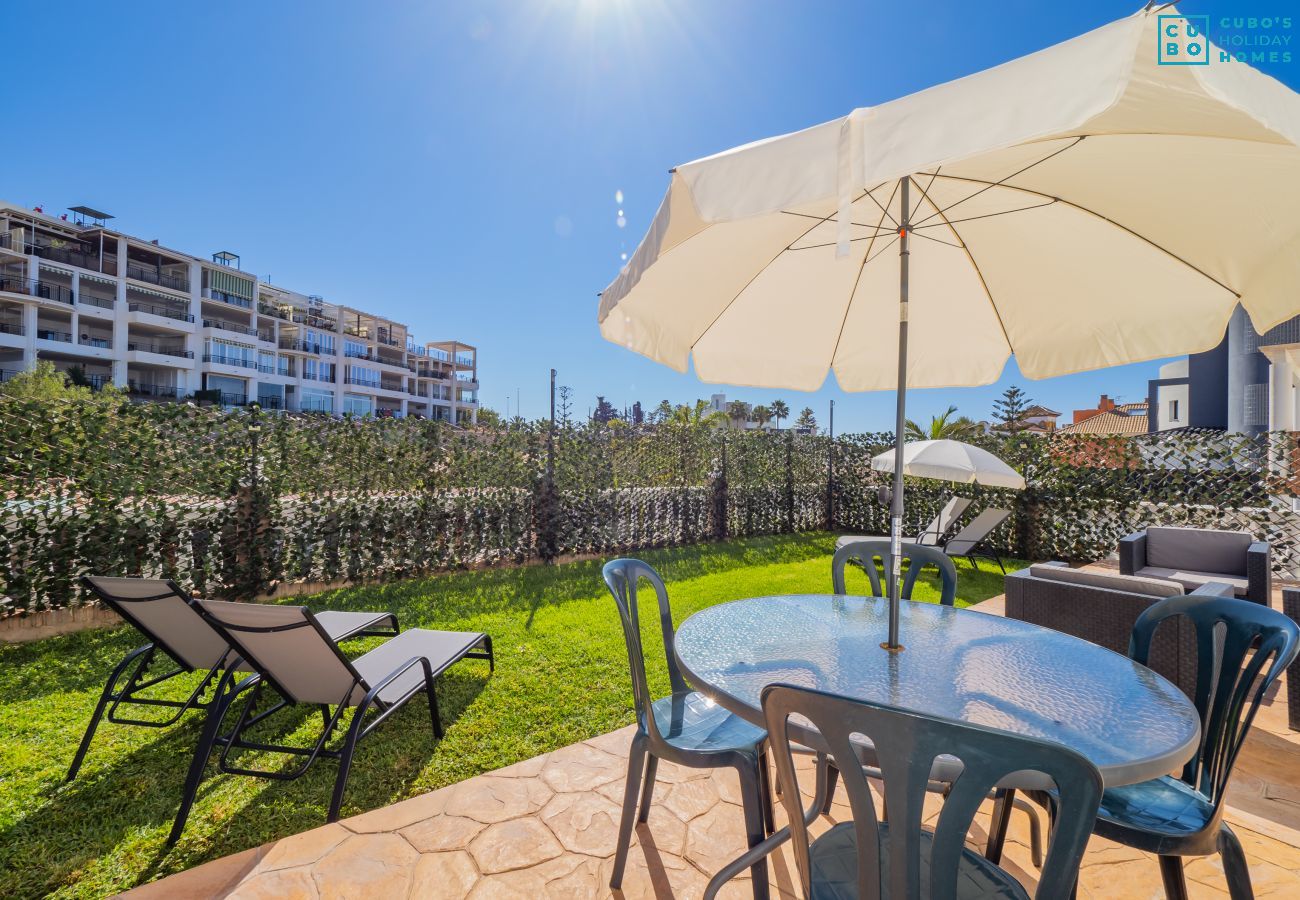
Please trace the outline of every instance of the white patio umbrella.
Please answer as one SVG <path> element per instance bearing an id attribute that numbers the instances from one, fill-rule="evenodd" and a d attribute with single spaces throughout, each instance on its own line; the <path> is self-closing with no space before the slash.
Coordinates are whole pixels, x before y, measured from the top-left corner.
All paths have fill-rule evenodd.
<path id="1" fill-rule="evenodd" d="M 903 446 L 903 474 L 917 477 L 1022 490 L 1026 485 L 1024 478 L 1010 466 L 994 454 L 973 445 L 955 440 L 942 439 L 910 442 Z M 877 471 L 891 471 L 895 468 L 896 448 L 872 457 L 872 468 Z"/>
<path id="2" fill-rule="evenodd" d="M 981 386 L 995 382 L 1013 351 L 1025 376 L 1040 378 L 1209 349 L 1217 345 L 1238 302 L 1262 330 L 1300 313 L 1300 96 L 1242 62 L 1222 61 L 1210 45 L 1207 66 L 1158 65 L 1159 18 L 1176 9 L 1141 12 L 1025 58 L 826 123 L 679 166 L 645 239 L 600 300 L 598 322 L 605 338 L 683 372 L 691 363 L 705 381 L 814 391 L 831 371 L 849 392 L 898 388 L 896 440 L 902 444 L 906 387 Z M 891 535 L 898 542 L 902 516 L 902 454 L 896 460 Z M 897 572 L 891 579 L 890 647 L 897 648 Z"/>

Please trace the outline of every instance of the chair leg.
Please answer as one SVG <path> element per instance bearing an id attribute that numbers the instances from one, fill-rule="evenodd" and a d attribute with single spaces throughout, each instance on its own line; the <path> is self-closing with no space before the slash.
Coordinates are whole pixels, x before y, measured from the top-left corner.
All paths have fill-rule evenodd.
<path id="1" fill-rule="evenodd" d="M 440 739 L 444 737 L 444 729 L 440 720 L 440 712 L 436 695 L 436 680 L 426 680 L 426 688 L 433 731 L 435 738 Z"/>
<path id="2" fill-rule="evenodd" d="M 645 767 L 637 823 L 642 824 L 647 822 L 656 782 L 658 758 L 651 753 L 648 757 Z"/>
<path id="3" fill-rule="evenodd" d="M 610 882 L 611 889 L 618 890 L 621 885 L 630 844 L 632 830 L 636 813 L 636 804 L 641 782 L 642 771 L 646 761 L 646 754 L 643 735 L 638 733 L 631 742 L 627 774 L 615 857 Z"/>
<path id="4" fill-rule="evenodd" d="M 763 807 L 765 831 L 765 836 L 769 836 L 775 832 L 773 795 L 772 790 L 772 776 L 767 751 L 763 750 L 759 755 L 760 790 L 763 801 Z"/>
<path id="5" fill-rule="evenodd" d="M 235 691 L 227 691 L 227 685 L 233 673 L 227 672 L 209 706 L 208 713 L 183 787 L 181 804 L 166 842 L 168 846 L 174 845 L 181 835 L 194 802 L 206 767 L 220 732 L 220 726 L 236 695 Z"/>
<path id="6" fill-rule="evenodd" d="M 998 788 L 995 792 L 995 796 L 985 854 L 985 858 L 996 865 L 1000 863 L 1003 851 L 1015 794 L 1014 790 Z"/>
<path id="7" fill-rule="evenodd" d="M 352 718 L 344 745 L 340 753 L 339 767 L 327 817 L 327 822 L 334 822 L 338 820 L 342 802 L 362 724 L 368 706 L 364 702 L 357 707 Z"/>
<path id="8" fill-rule="evenodd" d="M 1041 869 L 1043 864 L 1043 839 L 1040 821 L 1036 811 L 1028 802 L 1018 796 L 1012 799 L 1012 806 L 1024 812 L 1027 816 L 1030 828 L 1031 858 L 1034 866 Z"/>
<path id="9" fill-rule="evenodd" d="M 1161 855 L 1158 858 L 1167 900 L 1188 900 L 1188 895 L 1181 857 Z"/>
<path id="10" fill-rule="evenodd" d="M 66 777 L 67 782 L 73 780 L 79 771 L 100 722 L 109 703 L 113 698 L 113 690 L 122 674 L 133 661 L 142 654 L 152 655 L 152 647 L 147 645 L 132 652 L 118 664 L 108 678 L 84 735 Z"/>
<path id="11" fill-rule="evenodd" d="M 831 809 L 839 774 L 838 768 L 827 757 L 823 763 L 823 772 L 818 774 L 825 778 L 826 789 L 821 811 L 821 815 L 828 815 Z"/>
<path id="12" fill-rule="evenodd" d="M 492 640 L 490 636 L 485 635 L 485 648 L 487 653 L 489 665 L 489 670 L 490 674 L 493 674 L 495 669 L 495 661 Z"/>
<path id="13" fill-rule="evenodd" d="M 766 836 L 764 832 L 764 804 L 758 765 L 743 765 L 738 767 L 748 847 L 752 848 L 763 841 Z M 769 900 L 770 890 L 766 857 L 763 857 L 750 868 L 754 900 Z"/>
<path id="14" fill-rule="evenodd" d="M 1232 900 L 1253 900 L 1254 894 L 1247 862 L 1243 849 L 1237 837 L 1230 827 L 1223 823 L 1218 838 L 1218 847 L 1222 858 L 1228 889 Z"/>

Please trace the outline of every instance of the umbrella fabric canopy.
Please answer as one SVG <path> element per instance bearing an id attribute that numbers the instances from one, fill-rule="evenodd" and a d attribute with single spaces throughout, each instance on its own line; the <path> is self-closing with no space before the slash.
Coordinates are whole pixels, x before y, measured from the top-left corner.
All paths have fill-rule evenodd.
<path id="1" fill-rule="evenodd" d="M 929 440 L 907 443 L 903 449 L 903 474 L 918 477 L 1021 490 L 1026 484 L 1024 478 L 994 454 L 969 444 L 952 440 Z M 872 458 L 872 469 L 879 471 L 892 471 L 895 467 L 896 450 L 889 450 Z"/>
<path id="2" fill-rule="evenodd" d="M 841 387 L 851 391 L 899 388 L 896 440 L 902 446 L 906 387 L 974 386 L 995 382 L 1013 351 L 1025 376 L 1040 378 L 1211 349 L 1218 344 L 1238 302 L 1262 331 L 1300 312 L 1300 95 L 1240 61 L 1219 61 L 1219 50 L 1208 44 L 1209 66 L 1157 65 L 1160 17 L 1151 8 L 1027 57 L 796 133 L 765 140 L 677 167 L 648 234 L 599 302 L 601 335 L 647 357 L 712 382 L 814 391 L 832 369 Z M 896 544 L 902 531 L 902 454 L 896 461 L 891 533 Z M 897 613 L 897 571 L 891 581 L 891 608 Z M 888 645 L 897 650 L 895 615 Z"/>

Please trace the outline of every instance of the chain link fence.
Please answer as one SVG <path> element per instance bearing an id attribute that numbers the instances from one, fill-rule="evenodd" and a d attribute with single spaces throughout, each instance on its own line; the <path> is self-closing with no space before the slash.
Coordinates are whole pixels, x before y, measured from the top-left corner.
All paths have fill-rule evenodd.
<path id="1" fill-rule="evenodd" d="M 279 583 L 393 579 L 440 570 L 587 554 L 610 554 L 735 537 L 826 529 L 885 535 L 889 517 L 875 495 L 890 476 L 871 470 L 870 458 L 893 444 L 888 432 L 830 438 L 782 432 L 732 431 L 699 426 L 549 428 L 540 423 L 499 431 L 460 431 L 438 422 L 221 411 L 184 404 L 141 404 L 99 394 L 90 400 L 50 402 L 0 398 L 0 595 L 8 613 L 70 607 L 85 601 L 77 580 L 88 573 L 162 575 L 214 596 L 245 598 L 274 590 Z M 1300 515 L 1291 508 L 1297 485 L 1295 435 L 1277 433 L 1252 439 L 1208 430 L 1131 437 L 986 435 L 972 439 L 1022 471 L 1029 485 L 1021 492 L 910 479 L 907 488 L 908 528 L 928 522 L 953 491 L 1014 513 L 992 539 L 1004 552 L 1020 558 L 1083 561 L 1110 555 L 1122 535 L 1152 523 L 1247 530 L 1272 543 L 1278 576 L 1295 577 L 1300 569 Z"/>

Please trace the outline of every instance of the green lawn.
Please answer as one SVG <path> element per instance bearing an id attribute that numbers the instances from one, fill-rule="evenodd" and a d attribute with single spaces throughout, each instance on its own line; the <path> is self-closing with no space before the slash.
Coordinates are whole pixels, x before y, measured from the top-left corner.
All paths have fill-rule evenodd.
<path id="1" fill-rule="evenodd" d="M 0 650 L 0 896 L 98 897 L 323 823 L 336 768 L 328 759 L 297 782 L 281 783 L 209 772 L 183 838 L 171 851 L 164 844 L 202 717 L 195 712 L 167 731 L 103 724 L 77 781 L 66 785 L 62 779 L 109 670 L 140 638 L 130 629 L 86 632 Z M 303 601 L 314 608 L 393 610 L 404 625 L 488 632 L 496 643 L 497 673 L 489 679 L 486 663 L 463 661 L 440 681 L 440 700 L 448 734 L 435 743 L 423 701 L 414 701 L 361 745 L 345 801 L 345 816 L 389 804 L 629 724 L 633 718 L 625 652 L 615 609 L 601 582 L 599 561 L 445 575 L 316 595 Z M 832 535 L 813 534 L 764 538 L 640 554 L 666 577 L 677 622 L 693 611 L 730 599 L 768 594 L 829 592 Z M 1002 593 L 1002 576 L 984 563 L 979 574 L 959 560 L 959 606 Z M 278 736 L 308 742 L 320 719 L 314 714 L 291 719 Z M 656 690 L 666 690 L 663 657 L 648 652 Z M 936 578 L 918 585 L 918 599 L 937 600 Z M 646 617 L 646 640 L 657 640 L 653 617 Z"/>

